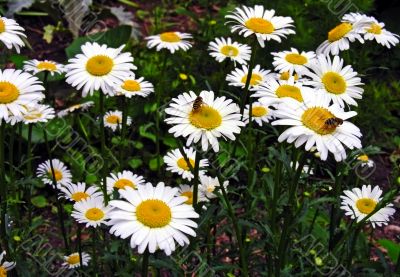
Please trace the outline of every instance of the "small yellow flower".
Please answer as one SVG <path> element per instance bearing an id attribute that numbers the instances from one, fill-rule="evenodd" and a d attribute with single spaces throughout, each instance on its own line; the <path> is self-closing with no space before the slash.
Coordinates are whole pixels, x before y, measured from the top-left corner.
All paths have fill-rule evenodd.
<path id="1" fill-rule="evenodd" d="M 217 23 L 217 21 L 215 20 L 210 20 L 209 23 L 209 25 L 216 25 Z"/>
<path id="2" fill-rule="evenodd" d="M 323 260 L 319 257 L 315 257 L 315 264 L 318 266 L 322 266 L 323 264 Z"/>
<path id="3" fill-rule="evenodd" d="M 185 80 L 184 81 L 188 79 L 188 76 L 186 74 L 182 73 L 180 73 L 179 76 L 181 80 Z"/>

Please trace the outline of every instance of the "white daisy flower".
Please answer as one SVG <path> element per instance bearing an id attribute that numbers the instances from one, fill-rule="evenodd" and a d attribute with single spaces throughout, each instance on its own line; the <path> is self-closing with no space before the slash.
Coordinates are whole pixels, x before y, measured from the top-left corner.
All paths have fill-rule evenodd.
<path id="1" fill-rule="evenodd" d="M 177 196 L 187 197 L 187 199 L 185 203 L 189 205 L 193 205 L 193 194 L 194 194 L 193 190 L 193 186 L 185 185 L 187 184 L 181 184 L 183 185 L 179 185 L 179 190 L 177 194 Z M 208 200 L 204 195 L 202 191 L 200 190 L 198 190 L 198 202 L 207 202 Z"/>
<path id="2" fill-rule="evenodd" d="M 286 38 L 287 35 L 291 34 L 295 34 L 295 31 L 290 28 L 293 27 L 293 19 L 290 17 L 275 16 L 275 10 L 264 10 L 264 7 L 260 5 L 255 5 L 254 8 L 245 6 L 241 8 L 237 7 L 235 11 L 225 17 L 234 20 L 226 22 L 236 24 L 231 27 L 231 31 L 234 32 L 238 31 L 241 36 L 247 37 L 253 34 L 256 36 L 261 47 L 265 47 L 265 40 L 274 40 L 281 43 L 281 38 Z"/>
<path id="3" fill-rule="evenodd" d="M 116 95 L 123 95 L 129 98 L 133 97 L 134 96 L 138 96 L 147 97 L 149 94 L 154 92 L 154 85 L 147 81 L 145 81 L 143 77 L 137 78 L 135 78 L 135 73 L 130 73 L 132 74 L 128 77 L 116 83 L 114 87 L 114 92 L 115 90 Z"/>
<path id="4" fill-rule="evenodd" d="M 344 195 L 340 196 L 342 200 L 341 205 L 341 209 L 345 211 L 345 215 L 349 216 L 353 219 L 355 219 L 359 222 L 371 213 L 372 213 L 378 204 L 382 199 L 382 191 L 377 185 L 372 189 L 371 185 L 363 185 L 361 189 L 357 188 L 350 190 L 343 191 Z M 373 227 L 378 226 L 382 226 L 387 224 L 391 216 L 395 213 L 395 209 L 393 208 L 393 204 L 388 204 L 388 205 L 380 209 L 367 220 L 371 223 Z"/>
<path id="5" fill-rule="evenodd" d="M 82 89 L 82 96 L 85 97 L 89 94 L 92 95 L 94 91 L 101 89 L 103 93 L 107 94 L 110 93 L 110 87 L 113 87 L 115 83 L 129 76 L 131 70 L 137 69 L 133 64 L 133 58 L 129 52 L 120 53 L 125 46 L 125 44 L 118 48 L 110 48 L 105 45 L 100 45 L 95 42 L 93 43 L 88 42 L 81 46 L 82 53 L 69 60 L 69 64 L 65 66 L 68 71 L 66 75 L 66 82 L 70 84 L 78 90 Z"/>
<path id="6" fill-rule="evenodd" d="M 367 40 L 374 40 L 378 43 L 390 49 L 392 46 L 396 46 L 399 42 L 399 35 L 393 33 L 385 29 L 385 24 L 377 21 L 375 18 L 373 18 L 374 22 L 373 22 L 367 27 L 365 27 L 364 39 Z"/>
<path id="7" fill-rule="evenodd" d="M 24 33 L 25 29 L 18 24 L 15 20 L 4 17 L 0 17 L 0 41 L 4 43 L 7 48 L 10 49 L 13 47 L 16 49 L 17 53 L 20 53 L 20 47 L 26 46 L 25 45 L 25 44 L 21 38 L 26 38 L 26 35 Z"/>
<path id="8" fill-rule="evenodd" d="M 176 32 L 165 32 L 160 34 L 146 37 L 147 43 L 147 48 L 152 48 L 156 47 L 156 50 L 159 51 L 162 49 L 168 49 L 172 54 L 176 51 L 181 49 L 186 51 L 192 47 L 191 43 L 186 39 L 191 39 L 192 35 L 186 33 Z"/>
<path id="9" fill-rule="evenodd" d="M 4 71 L 0 70 L 0 120 L 4 118 L 6 121 L 10 115 L 15 116 L 21 116 L 26 110 L 26 106 L 33 105 L 43 99 L 44 95 L 42 92 L 44 88 L 38 78 L 20 70 L 6 69 Z"/>
<path id="10" fill-rule="evenodd" d="M 184 93 L 173 99 L 168 108 L 165 109 L 166 114 L 171 116 L 165 119 L 166 124 L 175 125 L 169 129 L 169 133 L 173 133 L 175 137 L 183 136 L 188 137 L 186 145 L 190 146 L 192 142 L 197 143 L 201 140 L 202 150 L 206 151 L 210 144 L 215 152 L 219 152 L 219 144 L 218 140 L 221 136 L 225 139 L 235 140 L 235 134 L 240 133 L 241 129 L 245 124 L 240 120 L 241 118 L 239 107 L 230 99 L 223 97 L 214 98 L 214 92 L 210 91 L 202 91 L 199 96 L 202 97 L 203 104 L 196 110 L 193 109 L 193 103 L 198 96 L 192 91 L 188 93 Z"/>
<path id="11" fill-rule="evenodd" d="M 178 149 L 173 149 L 166 154 L 163 158 L 164 162 L 167 166 L 167 170 L 177 174 L 181 175 L 183 179 L 188 179 L 186 180 L 191 181 L 194 176 L 190 170 L 190 168 L 188 164 L 185 160 L 183 156 Z M 184 148 L 184 151 L 193 169 L 195 165 L 195 161 L 196 151 L 192 147 L 188 148 Z M 207 159 L 201 159 L 199 162 L 199 167 L 202 168 L 206 167 L 210 164 Z M 203 174 L 206 170 L 200 170 L 198 174 Z"/>
<path id="12" fill-rule="evenodd" d="M 32 59 L 34 60 L 25 61 L 24 64 L 24 68 L 23 66 L 24 71 L 30 71 L 33 73 L 31 74 L 36 74 L 40 72 L 45 71 L 49 72 L 53 77 L 54 73 L 61 74 L 66 71 L 64 67 L 64 65 L 57 63 L 53 61 L 47 60 L 40 61 L 36 59 Z"/>
<path id="13" fill-rule="evenodd" d="M 280 80 L 286 80 L 286 81 L 290 79 L 292 77 L 293 77 L 295 81 L 299 81 L 299 75 L 297 73 L 293 74 L 290 74 L 289 71 L 286 71 L 275 75 L 275 79 Z"/>
<path id="14" fill-rule="evenodd" d="M 147 248 L 150 253 L 154 253 L 158 249 L 163 250 L 168 257 L 175 249 L 175 241 L 182 246 L 190 243 L 187 235 L 196 236 L 194 229 L 198 225 L 190 219 L 200 217 L 194 210 L 192 206 L 185 204 L 187 197 L 174 196 L 178 193 L 178 188 L 172 188 L 164 185 L 164 183 L 159 183 L 154 188 L 149 182 L 144 186 L 140 186 L 135 190 L 129 187 L 124 190 L 120 190 L 119 193 L 124 200 L 116 200 L 110 201 L 110 205 L 115 208 L 110 214 L 110 218 L 109 225 L 111 226 L 110 233 L 125 239 L 130 237 L 130 246 L 134 248 L 138 247 L 138 251 L 141 255 Z"/>
<path id="15" fill-rule="evenodd" d="M 64 256 L 64 262 L 62 265 L 62 266 L 67 268 L 72 269 L 80 267 L 80 256 L 78 252 L 74 252 L 76 253 L 73 253 L 68 256 Z M 91 259 L 90 255 L 85 252 L 82 252 L 82 266 L 88 266 L 88 264 Z"/>
<path id="16" fill-rule="evenodd" d="M 256 65 L 253 69 L 252 74 L 250 79 L 249 88 L 251 89 L 255 89 L 257 88 L 264 83 L 273 78 L 273 74 L 269 73 L 272 71 L 268 70 L 261 69 L 260 65 Z M 239 68 L 235 68 L 231 73 L 227 75 L 226 79 L 229 83 L 228 82 L 229 85 L 244 88 L 245 86 L 248 75 L 248 66 L 244 65 L 242 65 L 242 69 Z"/>
<path id="17" fill-rule="evenodd" d="M 56 181 L 57 185 L 57 188 L 59 188 L 66 185 L 71 183 L 72 179 L 72 176 L 69 169 L 66 167 L 64 163 L 57 159 L 53 159 L 52 164 L 54 172 L 54 177 Z M 52 185 L 53 183 L 53 176 L 50 163 L 50 160 L 47 160 L 47 161 L 39 165 L 37 171 L 37 176 L 41 178 L 44 183 L 47 184 Z"/>
<path id="18" fill-rule="evenodd" d="M 218 196 L 214 193 L 216 189 L 219 189 L 220 185 L 221 187 L 218 177 L 213 178 L 205 175 L 201 175 L 203 176 L 200 176 L 200 183 L 199 190 L 203 195 L 209 199 L 212 199 L 217 197 Z M 229 181 L 225 181 L 223 184 L 224 188 L 226 189 L 229 184 Z"/>
<path id="19" fill-rule="evenodd" d="M 230 37 L 226 39 L 222 37 L 220 38 L 216 38 L 215 41 L 210 41 L 208 49 L 210 51 L 210 55 L 215 58 L 218 62 L 222 62 L 226 59 L 230 59 L 232 61 L 237 62 L 241 64 L 246 64 L 250 59 L 251 53 L 251 49 L 248 45 L 235 42 L 234 43 Z"/>
<path id="20" fill-rule="evenodd" d="M 273 65 L 276 71 L 280 73 L 286 72 L 291 75 L 296 74 L 296 73 L 301 76 L 302 72 L 306 70 L 306 66 L 310 65 L 310 63 L 314 60 L 316 56 L 313 51 L 305 52 L 306 51 L 299 52 L 296 48 L 291 48 L 291 51 L 273 52 L 271 53 L 274 57 Z"/>
<path id="21" fill-rule="evenodd" d="M 87 200 L 89 198 L 103 197 L 102 193 L 94 186 L 89 187 L 88 188 L 84 182 L 79 182 L 76 184 L 67 184 L 59 188 L 61 192 L 59 197 L 62 197 L 74 202 L 78 202 L 83 200 Z"/>
<path id="22" fill-rule="evenodd" d="M 94 102 L 92 101 L 87 101 L 87 102 L 76 104 L 69 107 L 58 112 L 57 115 L 59 117 L 63 117 L 67 115 L 76 111 L 85 111 L 87 110 L 94 105 Z"/>
<path id="23" fill-rule="evenodd" d="M 122 128 L 122 116 L 123 116 L 121 111 L 116 110 L 114 111 L 110 111 L 105 114 L 103 118 L 104 118 L 104 126 L 112 129 L 113 133 L 114 132 L 118 129 L 116 128 Z M 131 125 L 132 121 L 131 117 L 127 116 L 126 125 L 129 126 Z"/>
<path id="24" fill-rule="evenodd" d="M 262 126 L 264 122 L 267 123 L 273 118 L 274 112 L 269 106 L 269 102 L 262 98 L 257 101 L 252 103 L 252 121 L 254 121 L 260 126 Z M 247 104 L 244 110 L 243 120 L 247 125 L 249 122 L 249 112 L 250 106 L 248 105 Z"/>
<path id="25" fill-rule="evenodd" d="M 330 56 L 318 55 L 316 62 L 309 66 L 310 70 L 303 73 L 312 79 L 304 83 L 313 87 L 319 92 L 325 94 L 336 104 L 344 108 L 345 104 L 352 105 L 358 106 L 355 99 L 361 99 L 364 90 L 361 87 L 363 84 L 357 74 L 352 68 L 351 65 L 343 66 L 344 61 L 339 56 L 335 56 L 332 61 Z"/>
<path id="26" fill-rule="evenodd" d="M 26 124 L 36 123 L 41 122 L 47 122 L 55 117 L 55 112 L 53 108 L 47 105 L 36 104 L 38 105 L 31 106 L 27 106 L 26 108 L 26 112 L 25 112 L 20 116 L 22 121 Z"/>
<path id="27" fill-rule="evenodd" d="M 107 187 L 107 191 L 108 193 L 112 193 L 115 189 L 119 190 L 124 189 L 126 189 L 126 187 L 130 187 L 134 189 L 137 189 L 137 187 L 145 184 L 144 176 L 140 176 L 136 174 L 133 174 L 133 172 L 126 170 L 122 171 L 124 172 L 118 172 L 117 174 L 111 173 L 110 176 L 112 177 L 107 177 L 106 179 Z"/>
<path id="28" fill-rule="evenodd" d="M 371 168 L 375 166 L 375 162 L 369 158 L 369 156 L 365 154 L 360 154 L 362 155 L 357 156 L 357 160 L 360 161 L 362 167 L 366 167 L 364 166 Z"/>
<path id="29" fill-rule="evenodd" d="M 353 111 L 346 112 L 336 104 L 330 105 L 330 98 L 325 94 L 318 93 L 314 94 L 303 94 L 303 103 L 290 98 L 284 98 L 275 113 L 275 117 L 281 118 L 271 123 L 274 125 L 286 125 L 291 127 L 287 129 L 279 136 L 278 141 L 281 142 L 286 140 L 290 143 L 294 142 L 296 148 L 304 144 L 307 152 L 315 145 L 321 156 L 321 160 L 326 160 L 329 152 L 334 154 L 336 161 L 343 161 L 346 157 L 346 153 L 344 145 L 350 149 L 361 148 L 361 143 L 360 138 L 362 135 L 358 127 L 346 120 L 358 114 Z"/>
<path id="30" fill-rule="evenodd" d="M 16 265 L 16 263 L 15 262 L 11 262 L 5 261 L 3 263 L 3 258 L 6 254 L 6 252 L 4 250 L 0 255 L 0 276 L 5 277 L 7 276 L 7 272 L 14 268 Z"/>
<path id="31" fill-rule="evenodd" d="M 73 206 L 73 210 L 71 215 L 75 218 L 77 222 L 86 224 L 87 228 L 91 226 L 95 228 L 102 224 L 106 224 L 109 217 L 109 212 L 113 209 L 109 206 L 105 206 L 103 201 L 103 197 L 96 197 L 94 198 L 89 198 L 76 202 Z"/>

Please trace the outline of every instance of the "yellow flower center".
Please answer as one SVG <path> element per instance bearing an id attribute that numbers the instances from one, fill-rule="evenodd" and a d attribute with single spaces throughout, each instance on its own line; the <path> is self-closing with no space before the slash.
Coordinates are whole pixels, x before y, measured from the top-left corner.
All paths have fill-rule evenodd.
<path id="1" fill-rule="evenodd" d="M 7 272 L 5 268 L 2 266 L 0 266 L 0 277 L 6 277 L 7 276 Z"/>
<path id="2" fill-rule="evenodd" d="M 369 28 L 365 29 L 367 30 L 367 32 L 378 35 L 381 34 L 382 30 L 381 26 L 375 23 L 372 23 Z"/>
<path id="3" fill-rule="evenodd" d="M 303 114 L 301 118 L 303 125 L 317 133 L 321 135 L 325 135 L 330 134 L 334 132 L 336 128 L 336 126 L 331 124 L 326 124 L 326 120 L 331 118 L 335 118 L 335 116 L 327 109 L 319 107 L 311 107 L 313 108 L 308 108 Z"/>
<path id="4" fill-rule="evenodd" d="M 208 186 L 206 190 L 208 190 L 206 191 L 210 193 L 214 192 L 215 188 L 215 186 L 213 185 L 209 185 L 211 186 Z"/>
<path id="5" fill-rule="evenodd" d="M 220 126 L 222 122 L 222 118 L 219 112 L 213 108 L 211 107 L 202 105 L 198 110 L 190 112 L 189 117 L 189 119 L 190 123 L 196 127 L 201 129 L 212 130 Z"/>
<path id="6" fill-rule="evenodd" d="M 105 214 L 104 213 L 101 209 L 97 208 L 91 208 L 86 211 L 85 216 L 88 219 L 94 221 L 98 221 L 104 218 Z"/>
<path id="7" fill-rule="evenodd" d="M 300 65 L 306 64 L 308 61 L 307 57 L 301 55 L 296 53 L 289 53 L 291 54 L 287 54 L 285 58 L 286 61 L 293 64 Z"/>
<path id="8" fill-rule="evenodd" d="M 178 167 L 179 167 L 184 170 L 187 171 L 191 170 L 190 169 L 188 164 L 182 156 L 180 159 L 178 159 L 177 163 Z M 193 168 L 194 168 L 195 162 L 194 160 L 189 158 L 189 161 L 192 167 Z"/>
<path id="9" fill-rule="evenodd" d="M 272 23 L 269 21 L 262 18 L 250 18 L 245 22 L 245 26 L 249 29 L 256 33 L 266 34 L 270 34 L 274 32 L 275 29 Z"/>
<path id="10" fill-rule="evenodd" d="M 136 189 L 136 185 L 131 181 L 127 179 L 122 179 L 124 178 L 120 179 L 116 182 L 115 181 L 114 187 L 118 189 L 125 189 L 126 187 L 130 187 Z"/>
<path id="11" fill-rule="evenodd" d="M 86 69 L 91 75 L 98 76 L 102 76 L 106 75 L 112 71 L 114 64 L 113 60 L 109 57 L 105 55 L 96 55 L 89 59 L 86 64 Z"/>
<path id="12" fill-rule="evenodd" d="M 0 33 L 6 32 L 5 31 L 6 27 L 5 29 L 5 23 L 1 18 L 0 21 Z"/>
<path id="13" fill-rule="evenodd" d="M 54 169 L 54 177 L 57 182 L 61 180 L 63 177 L 63 175 L 61 171 L 56 169 Z M 53 177 L 51 169 L 48 172 L 49 177 L 52 179 Z"/>
<path id="14" fill-rule="evenodd" d="M 140 91 L 141 90 L 141 86 L 140 85 L 137 81 L 133 80 L 126 80 L 122 85 L 121 87 L 125 90 L 132 92 Z"/>
<path id="15" fill-rule="evenodd" d="M 74 265 L 80 263 L 80 258 L 79 254 L 72 254 L 74 255 L 70 255 L 67 259 L 67 263 L 71 265 Z"/>
<path id="16" fill-rule="evenodd" d="M 184 203 L 191 205 L 193 204 L 193 192 L 191 191 L 184 191 L 186 192 L 182 192 L 181 195 L 182 196 L 184 196 L 188 198 L 188 200 Z"/>
<path id="17" fill-rule="evenodd" d="M 286 72 L 282 72 L 280 76 L 280 80 L 290 80 L 288 79 L 292 76 L 289 73 L 289 71 L 284 71 Z M 296 74 L 293 75 L 295 80 L 298 80 L 299 76 L 298 78 L 298 74 L 294 73 Z"/>
<path id="18" fill-rule="evenodd" d="M 357 159 L 364 162 L 368 162 L 369 161 L 369 157 L 365 154 L 358 156 Z"/>
<path id="19" fill-rule="evenodd" d="M 152 228 L 160 228 L 165 226 L 169 224 L 171 220 L 172 216 L 171 210 L 169 206 L 164 202 L 160 200 L 156 199 L 150 199 L 142 202 L 137 206 L 136 211 L 136 216 L 139 221 L 146 226 Z"/>
<path id="20" fill-rule="evenodd" d="M 75 192 L 77 193 L 73 193 L 71 196 L 72 199 L 77 202 L 87 199 L 89 196 L 90 195 L 85 192 Z"/>
<path id="21" fill-rule="evenodd" d="M 239 50 L 236 47 L 228 45 L 224 45 L 226 46 L 223 46 L 220 50 L 221 53 L 226 56 L 231 57 L 235 57 L 239 54 Z"/>
<path id="22" fill-rule="evenodd" d="M 12 102 L 16 100 L 19 96 L 19 91 L 17 87 L 13 84 L 9 82 L 5 81 L 0 81 L 0 104 L 7 104 Z"/>
<path id="23" fill-rule="evenodd" d="M 335 27 L 331 30 L 328 33 L 328 40 L 329 42 L 333 42 L 339 40 L 345 36 L 346 34 L 352 30 L 353 26 L 349 23 L 344 22 Z"/>
<path id="24" fill-rule="evenodd" d="M 181 41 L 181 38 L 174 32 L 165 32 L 160 35 L 160 39 L 165 42 L 176 43 Z"/>
<path id="25" fill-rule="evenodd" d="M 290 97 L 300 102 L 303 102 L 303 100 L 300 89 L 298 87 L 291 85 L 290 85 L 285 84 L 278 87 L 275 93 L 280 98 L 286 97 Z"/>
<path id="26" fill-rule="evenodd" d="M 111 124 L 118 124 L 122 122 L 122 119 L 117 115 L 109 115 L 106 119 L 107 122 Z"/>
<path id="27" fill-rule="evenodd" d="M 250 79 L 250 85 L 254 86 L 259 84 L 263 79 L 261 75 L 254 73 L 252 73 L 252 75 Z M 244 85 L 245 84 L 248 76 L 248 74 L 246 74 L 246 75 L 242 77 L 241 81 Z"/>
<path id="28" fill-rule="evenodd" d="M 335 94 L 341 94 L 345 92 L 347 87 L 346 81 L 345 80 L 342 76 L 335 72 L 327 72 L 321 78 L 325 88 L 328 92 Z"/>
<path id="29" fill-rule="evenodd" d="M 360 198 L 362 199 L 358 199 L 356 203 L 356 206 L 359 211 L 364 214 L 370 214 L 375 208 L 377 204 L 377 203 L 374 199 L 368 198 Z"/>
<path id="30" fill-rule="evenodd" d="M 255 106 L 257 107 L 252 107 L 252 116 L 255 117 L 261 117 L 267 114 L 268 112 L 267 108 L 260 106 Z"/>
<path id="31" fill-rule="evenodd" d="M 41 62 L 39 63 L 38 63 L 37 67 L 39 70 L 56 71 L 57 69 L 56 65 L 54 63 L 48 62 Z"/>

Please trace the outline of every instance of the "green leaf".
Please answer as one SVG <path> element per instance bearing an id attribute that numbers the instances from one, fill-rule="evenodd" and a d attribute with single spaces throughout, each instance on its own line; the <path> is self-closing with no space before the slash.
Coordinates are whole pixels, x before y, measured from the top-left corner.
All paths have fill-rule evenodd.
<path id="1" fill-rule="evenodd" d="M 156 138 L 155 134 L 148 132 L 147 129 L 148 129 L 154 124 L 152 123 L 145 125 L 143 127 L 143 125 L 139 127 L 139 132 L 140 136 L 147 138 L 151 140 L 155 143 L 156 142 Z"/>
<path id="2" fill-rule="evenodd" d="M 43 28 L 44 32 L 43 34 L 43 38 L 49 45 L 52 42 L 54 33 L 56 27 L 53 25 L 49 25 L 51 24 L 47 25 Z"/>
<path id="3" fill-rule="evenodd" d="M 133 168 L 134 169 L 135 169 L 142 165 L 143 163 L 141 159 L 135 158 L 133 159 L 132 159 L 128 162 L 129 166 Z"/>
<path id="4" fill-rule="evenodd" d="M 29 59 L 27 56 L 16 54 L 12 54 L 14 55 L 11 55 L 10 59 L 12 63 L 14 63 L 17 69 L 22 69 L 23 65 L 23 62 Z"/>
<path id="5" fill-rule="evenodd" d="M 156 171 L 157 169 L 157 158 L 159 159 L 159 162 L 160 168 L 163 164 L 163 159 L 161 157 L 157 157 L 150 160 L 149 162 L 149 166 L 151 170 Z"/>
<path id="6" fill-rule="evenodd" d="M 96 175 L 89 174 L 91 175 L 87 175 L 85 179 L 85 182 L 88 184 L 92 184 L 96 183 L 96 182 L 98 179 Z"/>
<path id="7" fill-rule="evenodd" d="M 388 251 L 388 255 L 391 259 L 393 263 L 396 263 L 398 259 L 400 252 L 400 244 L 398 244 L 390 240 L 386 239 L 381 239 L 377 242 L 382 246 Z"/>
<path id="8" fill-rule="evenodd" d="M 38 195 L 40 196 L 36 196 L 31 199 L 31 203 L 35 206 L 39 208 L 43 208 L 47 206 L 48 204 L 47 200 L 44 196 Z"/>

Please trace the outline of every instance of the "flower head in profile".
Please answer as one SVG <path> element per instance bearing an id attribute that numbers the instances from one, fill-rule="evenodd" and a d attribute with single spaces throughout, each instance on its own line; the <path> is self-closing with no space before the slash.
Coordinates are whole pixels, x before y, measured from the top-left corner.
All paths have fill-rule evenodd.
<path id="1" fill-rule="evenodd" d="M 238 7 L 230 14 L 225 17 L 232 20 L 226 23 L 232 23 L 231 31 L 234 32 L 238 31 L 240 35 L 247 37 L 254 34 L 256 37 L 261 47 L 265 47 L 265 40 L 274 40 L 281 43 L 281 38 L 286 38 L 287 35 L 296 33 L 292 28 L 293 26 L 293 19 L 290 17 L 275 16 L 275 10 L 265 10 L 263 6 L 259 5 L 255 5 L 254 7 L 243 6 L 242 8 Z"/>
<path id="2" fill-rule="evenodd" d="M 215 58 L 218 62 L 222 62 L 227 59 L 236 62 L 240 64 L 246 64 L 250 60 L 251 50 L 250 46 L 236 42 L 235 42 L 229 37 L 226 39 L 222 37 L 220 38 L 216 38 L 215 41 L 210 41 L 208 49 L 210 51 L 210 55 Z"/>
<path id="3" fill-rule="evenodd" d="M 53 108 L 47 105 L 46 105 L 36 104 L 38 105 L 31 106 L 27 106 L 26 108 L 26 112 L 21 116 L 24 123 L 27 124 L 42 122 L 42 123 L 47 122 L 55 117 L 55 112 Z"/>
<path id="4" fill-rule="evenodd" d="M 95 228 L 102 224 L 106 224 L 109 217 L 109 213 L 112 208 L 109 206 L 105 206 L 103 201 L 104 201 L 103 197 L 97 197 L 93 198 L 89 198 L 76 202 L 73 206 L 72 216 L 77 222 L 85 224 L 87 228 L 91 226 Z"/>
<path id="5" fill-rule="evenodd" d="M 144 177 L 133 173 L 133 172 L 126 170 L 122 171 L 115 174 L 111 172 L 110 177 L 106 177 L 107 189 L 107 193 L 111 193 L 115 190 L 122 190 L 127 188 L 128 187 L 135 189 L 139 186 L 144 185 L 145 183 Z"/>
<path id="6" fill-rule="evenodd" d="M 116 83 L 113 88 L 116 95 L 122 95 L 129 98 L 136 96 L 147 97 L 149 94 L 154 92 L 154 85 L 147 81 L 145 81 L 143 77 L 137 78 L 136 78 L 134 73 L 131 73 L 131 75 L 124 79 Z"/>
<path id="7" fill-rule="evenodd" d="M 102 93 L 106 94 L 111 93 L 111 89 L 115 84 L 117 82 L 129 76 L 132 70 L 137 69 L 133 64 L 133 58 L 129 52 L 121 52 L 125 45 L 118 48 L 111 48 L 106 45 L 100 45 L 97 43 L 88 42 L 81 46 L 82 53 L 78 54 L 73 58 L 69 60 L 69 64 L 65 66 L 68 71 L 66 75 L 66 82 L 79 90 L 82 90 L 82 96 L 85 97 L 89 94 L 92 95 L 95 90 L 102 90 Z"/>
<path id="8" fill-rule="evenodd" d="M 179 189 L 177 195 L 182 197 L 186 197 L 187 199 L 185 203 L 185 204 L 192 205 L 193 205 L 193 194 L 194 196 L 193 190 L 193 186 L 183 184 L 179 186 Z M 198 194 L 198 202 L 204 202 L 209 200 L 203 196 L 205 195 L 199 189 Z"/>
<path id="9" fill-rule="evenodd" d="M 85 183 L 81 182 L 79 182 L 75 184 L 71 183 L 63 186 L 59 188 L 60 192 L 60 197 L 62 197 L 74 202 L 77 202 L 85 200 L 90 198 L 103 197 L 102 193 L 100 191 L 99 192 L 97 187 L 93 186 L 88 187 Z"/>
<path id="10" fill-rule="evenodd" d="M 50 160 L 48 160 L 38 166 L 37 173 L 38 177 L 40 177 L 45 184 L 53 185 L 53 179 L 54 178 L 56 182 L 58 189 L 60 186 L 64 186 L 71 183 L 72 179 L 72 176 L 69 169 L 66 167 L 64 163 L 57 159 L 53 159 L 51 164 L 50 165 Z M 51 169 L 51 165 L 52 165 L 54 172 L 54 177 L 53 177 L 53 173 Z"/>
<path id="11" fill-rule="evenodd" d="M 276 71 L 280 72 L 278 73 L 288 72 L 289 75 L 298 74 L 296 75 L 301 76 L 302 72 L 306 70 L 306 67 L 312 63 L 316 56 L 316 55 L 313 51 L 305 52 L 306 51 L 299 52 L 296 48 L 291 48 L 291 50 L 289 51 L 275 52 L 271 53 L 274 57 L 273 65 L 274 65 Z"/>
<path id="12" fill-rule="evenodd" d="M 168 116 L 165 120 L 166 124 L 175 125 L 168 130 L 176 137 L 182 136 L 187 137 L 187 141 L 186 145 L 189 146 L 193 143 L 201 142 L 203 151 L 206 151 L 210 145 L 215 152 L 219 152 L 219 143 L 218 139 L 222 137 L 225 139 L 235 140 L 235 134 L 240 133 L 241 129 L 245 124 L 240 120 L 241 118 L 239 107 L 231 100 L 224 97 L 215 97 L 213 91 L 202 91 L 199 96 L 201 97 L 201 103 L 198 103 L 199 98 L 192 90 L 188 93 L 184 93 L 173 99 L 169 106 L 165 111 Z"/>
<path id="13" fill-rule="evenodd" d="M 114 111 L 110 111 L 105 114 L 103 118 L 104 120 L 104 126 L 109 128 L 112 129 L 113 132 L 117 131 L 118 128 L 122 128 L 122 125 L 123 115 L 121 111 L 116 110 Z M 127 116 L 126 125 L 129 126 L 131 125 L 132 121 L 131 117 Z"/>
<path id="14" fill-rule="evenodd" d="M 78 252 L 76 252 L 64 257 L 64 264 L 63 262 L 62 266 L 67 268 L 69 269 L 72 269 L 80 267 L 81 263 L 80 262 L 80 256 Z M 88 264 L 91 259 L 91 258 L 89 254 L 85 252 L 82 252 L 82 266 L 88 266 Z"/>
<path id="15" fill-rule="evenodd" d="M 375 166 L 375 162 L 372 160 L 371 160 L 367 154 L 361 154 L 357 156 L 357 160 L 358 160 L 362 167 L 367 167 L 371 168 Z"/>
<path id="16" fill-rule="evenodd" d="M 159 51 L 162 49 L 168 49 L 172 54 L 176 51 L 181 50 L 186 51 L 192 47 L 191 43 L 187 40 L 193 38 L 190 34 L 178 32 L 165 32 L 160 34 L 151 36 L 145 38 L 147 41 L 147 47 L 152 48 L 156 47 L 156 50 Z"/>
<path id="17" fill-rule="evenodd" d="M 53 76 L 56 72 L 56 74 L 61 74 L 66 71 L 63 65 L 53 61 L 47 60 L 40 61 L 36 59 L 32 59 L 34 60 L 25 61 L 24 64 L 24 68 L 23 66 L 24 71 L 32 72 L 34 75 L 38 73 L 43 71 L 48 72 Z"/>
<path id="18" fill-rule="evenodd" d="M 374 17 L 369 17 L 371 18 L 373 22 L 368 25 L 368 26 L 364 28 L 365 33 L 364 34 L 364 39 L 367 40 L 374 40 L 378 43 L 390 49 L 392 46 L 396 46 L 399 42 L 399 35 L 393 33 L 385 29 L 385 23 L 377 21 Z"/>
<path id="19" fill-rule="evenodd" d="M 249 88 L 252 89 L 256 89 L 263 84 L 273 77 L 273 75 L 270 70 L 266 70 L 261 68 L 260 65 L 257 65 L 253 68 L 249 83 Z M 231 73 L 227 75 L 226 79 L 229 83 L 228 82 L 229 85 L 244 88 L 248 77 L 249 70 L 248 66 L 244 65 L 243 64 L 242 69 L 238 68 L 235 68 Z"/>
<path id="20" fill-rule="evenodd" d="M 6 254 L 6 253 L 4 250 L 0 255 L 0 276 L 3 277 L 7 276 L 7 272 L 14 268 L 16 264 L 15 262 L 11 262 L 5 261 L 3 263 L 3 259 Z"/>
<path id="21" fill-rule="evenodd" d="M 188 235 L 195 237 L 196 233 L 193 229 L 197 228 L 197 224 L 191 219 L 199 217 L 191 205 L 187 205 L 188 197 L 176 196 L 179 189 L 166 186 L 162 183 L 158 183 L 154 188 L 152 184 L 148 183 L 144 186 L 139 186 L 137 190 L 129 187 L 119 192 L 123 200 L 114 200 L 110 201 L 110 205 L 114 208 L 110 215 L 109 225 L 111 226 L 110 233 L 123 239 L 130 237 L 130 244 L 131 248 L 138 248 L 138 251 L 141 255 L 147 248 L 150 253 L 154 253 L 158 249 L 163 250 L 166 255 L 170 255 L 176 248 L 175 242 L 182 246 L 190 244 Z"/>
<path id="22" fill-rule="evenodd" d="M 345 214 L 353 219 L 355 219 L 359 222 L 374 211 L 377 206 L 382 199 L 382 191 L 377 185 L 373 188 L 369 185 L 364 185 L 360 188 L 355 188 L 351 190 L 346 190 L 342 193 L 345 195 L 340 196 L 342 200 L 341 205 L 341 209 L 345 211 Z M 388 204 L 377 211 L 370 217 L 366 220 L 370 222 L 374 228 L 375 225 L 380 226 L 388 224 L 391 216 L 395 213 L 395 209 L 393 208 L 393 204 Z"/>
<path id="23" fill-rule="evenodd" d="M 200 177 L 200 183 L 199 190 L 203 195 L 209 199 L 212 199 L 218 197 L 215 193 L 217 189 L 219 189 L 221 185 L 219 180 L 218 177 L 213 178 L 209 176 L 203 175 L 201 176 Z M 223 185 L 225 189 L 226 189 L 229 184 L 229 181 L 224 181 Z"/>
<path id="24" fill-rule="evenodd" d="M 24 28 L 19 25 L 15 20 L 4 17 L 0 17 L 0 41 L 4 43 L 5 46 L 9 49 L 15 48 L 18 54 L 20 52 L 20 48 L 24 46 L 25 46 L 25 44 L 22 39 L 27 37 L 24 33 Z"/>
<path id="25" fill-rule="evenodd" d="M 261 126 L 265 123 L 267 123 L 272 119 L 274 114 L 274 110 L 270 108 L 269 103 L 264 99 L 262 98 L 257 101 L 252 103 L 252 121 L 254 121 L 260 126 Z M 250 106 L 248 105 L 247 104 L 244 110 L 243 121 L 247 124 L 249 123 L 250 117 Z"/>
<path id="26" fill-rule="evenodd" d="M 63 117 L 74 112 L 81 111 L 85 111 L 87 110 L 94 105 L 94 102 L 92 101 L 86 101 L 86 102 L 75 104 L 69 107 L 58 112 L 57 115 L 59 117 Z"/>

